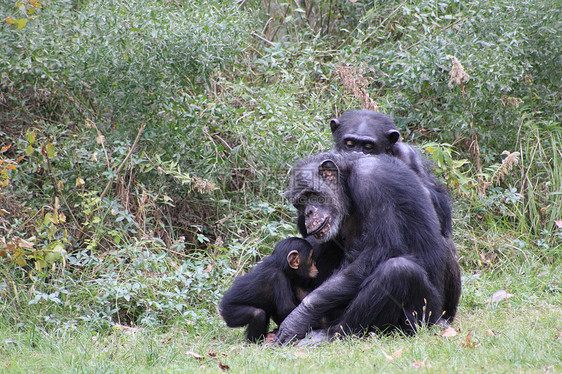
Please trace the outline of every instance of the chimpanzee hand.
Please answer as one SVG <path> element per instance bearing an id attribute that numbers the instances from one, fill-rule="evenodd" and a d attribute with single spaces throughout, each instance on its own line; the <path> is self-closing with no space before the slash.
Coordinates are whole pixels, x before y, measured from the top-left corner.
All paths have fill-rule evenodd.
<path id="1" fill-rule="evenodd" d="M 284 345 L 295 342 L 305 337 L 310 325 L 309 316 L 306 303 L 306 297 L 301 304 L 290 313 L 280 325 L 278 332 L 273 341 L 276 344 L 280 344 Z"/>
<path id="2" fill-rule="evenodd" d="M 281 344 L 288 344 L 304 338 L 313 326 L 323 326 L 322 317 L 328 312 L 333 311 L 333 309 L 347 304 L 350 300 L 358 291 L 359 285 L 362 278 L 353 278 L 350 274 L 359 274 L 361 270 L 351 264 L 345 269 L 333 275 L 328 279 L 319 287 L 305 297 L 301 302 L 285 319 L 280 325 L 278 333 L 274 339 L 274 343 Z M 327 329 L 324 333 L 326 341 L 333 337 L 333 332 Z M 362 258 L 353 263 L 361 265 L 363 263 Z M 340 332 L 339 328 L 333 331 Z"/>

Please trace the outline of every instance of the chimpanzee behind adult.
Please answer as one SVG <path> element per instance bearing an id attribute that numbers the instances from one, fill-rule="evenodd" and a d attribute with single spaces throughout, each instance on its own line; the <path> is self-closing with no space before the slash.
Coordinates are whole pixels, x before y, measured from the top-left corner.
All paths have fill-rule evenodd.
<path id="1" fill-rule="evenodd" d="M 419 152 L 409 145 L 400 141 L 400 135 L 393 121 L 384 114 L 368 110 L 352 110 L 346 112 L 338 118 L 331 121 L 330 125 L 335 145 L 334 149 L 341 152 L 359 152 L 372 155 L 387 154 L 398 158 L 414 171 L 418 176 L 422 184 L 429 190 L 432 203 L 439 219 L 442 236 L 451 237 L 452 225 L 451 202 L 446 190 L 431 174 L 431 164 L 423 158 Z"/>
<path id="2" fill-rule="evenodd" d="M 229 327 L 242 327 L 247 325 L 247 338 L 252 342 L 257 342 L 263 339 L 267 333 L 270 317 L 279 325 L 311 289 L 310 279 L 316 277 L 318 273 L 313 257 L 313 247 L 309 241 L 301 238 L 292 237 L 283 240 L 276 245 L 272 254 L 264 259 L 249 273 L 235 279 L 234 284 L 224 296 L 219 307 L 219 312 Z"/>
<path id="3" fill-rule="evenodd" d="M 317 155 L 300 162 L 294 167 L 289 196 L 299 215 L 299 224 L 320 243 L 340 243 L 346 254 L 342 267 L 303 300 L 299 306 L 284 320 L 275 339 L 278 343 L 286 343 L 295 338 L 303 338 L 311 327 L 319 326 L 324 317 L 342 309 L 338 319 L 328 329 L 330 334 L 338 332 L 356 334 L 374 330 L 389 331 L 396 328 L 413 333 L 421 323 L 433 324 L 439 322 L 451 296 L 444 280 L 456 272 L 450 270 L 458 265 L 439 229 L 439 221 L 431 202 L 430 195 L 410 168 L 396 158 L 386 155 L 368 156 L 358 153 L 329 152 Z M 460 274 L 456 273 L 455 280 L 460 290 Z M 457 300 L 452 303 L 456 307 Z"/>
<path id="4" fill-rule="evenodd" d="M 430 194 L 432 203 L 438 217 L 442 235 L 446 238 L 446 242 L 449 249 L 448 257 L 453 257 L 447 260 L 452 265 L 448 267 L 451 274 L 445 281 L 445 286 L 450 297 L 446 299 L 444 318 L 450 323 L 454 318 L 461 293 L 460 283 L 456 281 L 460 276 L 460 270 L 456 258 L 457 254 L 452 238 L 452 222 L 451 201 L 446 189 L 443 185 L 436 180 L 432 174 L 432 164 L 424 158 L 416 149 L 400 140 L 400 135 L 393 121 L 384 114 L 368 110 L 354 110 L 346 112 L 338 118 L 331 121 L 330 126 L 335 144 L 334 149 L 341 152 L 360 152 L 371 155 L 386 154 L 393 156 L 401 160 L 416 173 L 420 181 Z"/>

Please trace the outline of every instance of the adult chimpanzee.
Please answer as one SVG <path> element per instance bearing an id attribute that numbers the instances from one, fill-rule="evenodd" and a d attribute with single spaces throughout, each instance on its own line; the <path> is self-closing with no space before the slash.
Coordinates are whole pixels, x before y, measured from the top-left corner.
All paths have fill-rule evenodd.
<path id="1" fill-rule="evenodd" d="M 409 145 L 400 141 L 400 134 L 392 120 L 383 114 L 368 110 L 353 110 L 346 112 L 338 118 L 331 121 L 330 125 L 335 145 L 334 149 L 341 152 L 360 152 L 371 155 L 386 154 L 397 157 L 413 170 L 418 176 L 421 182 L 429 191 L 433 205 L 439 219 L 442 235 L 449 238 L 452 232 L 452 219 L 450 199 L 446 190 L 431 174 L 431 164 L 423 158 L 419 152 Z"/>
<path id="2" fill-rule="evenodd" d="M 270 317 L 279 325 L 310 290 L 310 279 L 316 277 L 318 273 L 313 257 L 313 247 L 306 239 L 292 237 L 283 240 L 276 245 L 272 254 L 259 263 L 251 272 L 235 279 L 233 286 L 224 296 L 219 307 L 220 314 L 229 327 L 242 327 L 247 325 L 247 339 L 254 342 L 262 340 L 267 333 Z"/>
<path id="3" fill-rule="evenodd" d="M 328 152 L 320 154 L 300 162 L 294 167 L 289 196 L 299 215 L 299 225 L 304 225 L 304 230 L 321 243 L 341 243 L 346 255 L 340 269 L 305 298 L 301 303 L 282 323 L 275 340 L 280 343 L 304 337 L 309 328 L 319 326 L 325 316 L 343 309 L 338 318 L 328 329 L 329 333 L 359 333 L 373 330 L 388 331 L 396 328 L 413 333 L 421 323 L 433 324 L 440 321 L 449 298 L 454 298 L 444 280 L 455 273 L 456 260 L 439 229 L 439 223 L 428 192 L 411 169 L 398 159 L 387 155 L 367 156 L 357 153 Z M 457 273 L 454 280 L 460 287 L 460 278 Z"/>
<path id="4" fill-rule="evenodd" d="M 460 284 L 457 280 L 460 276 L 460 268 L 456 259 L 456 251 L 452 238 L 452 224 L 451 201 L 447 192 L 443 185 L 436 180 L 431 173 L 432 169 L 431 163 L 423 158 L 419 152 L 411 146 L 400 141 L 400 135 L 395 125 L 391 119 L 383 114 L 368 110 L 346 111 L 342 116 L 331 121 L 330 126 L 335 144 L 334 149 L 341 152 L 360 152 L 371 155 L 382 154 L 387 154 L 398 158 L 414 171 L 425 188 L 429 192 L 433 206 L 439 219 L 442 235 L 447 239 L 446 243 L 450 251 L 447 255 L 449 264 L 448 270 L 452 273 L 446 280 L 445 286 L 450 297 L 445 300 L 444 320 L 451 322 L 455 316 L 461 292 Z"/>

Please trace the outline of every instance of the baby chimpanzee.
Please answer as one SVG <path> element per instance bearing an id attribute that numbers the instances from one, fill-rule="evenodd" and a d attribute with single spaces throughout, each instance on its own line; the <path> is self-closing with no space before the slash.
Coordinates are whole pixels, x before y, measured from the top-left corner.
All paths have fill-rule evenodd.
<path id="1" fill-rule="evenodd" d="M 311 289 L 310 280 L 319 274 L 313 257 L 313 247 L 306 239 L 292 237 L 283 240 L 276 245 L 272 254 L 264 259 L 250 272 L 235 279 L 234 284 L 222 299 L 219 310 L 228 327 L 242 327 L 248 324 L 247 337 L 250 342 L 258 342 L 266 337 L 270 318 L 279 325 L 291 311 L 295 308 Z"/>

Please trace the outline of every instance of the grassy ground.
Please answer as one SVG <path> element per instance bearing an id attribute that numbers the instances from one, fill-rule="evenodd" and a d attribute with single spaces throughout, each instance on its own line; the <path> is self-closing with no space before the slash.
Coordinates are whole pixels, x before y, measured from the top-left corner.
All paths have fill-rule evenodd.
<path id="1" fill-rule="evenodd" d="M 30 1 L 0 0 L 0 291 L 0 371 L 12 373 L 273 372 L 562 372 L 562 233 L 561 10 L 559 0 L 489 1 L 465 0 L 311 1 L 257 0 L 218 2 L 209 0 L 139 1 Z M 374 106 L 394 119 L 406 142 L 422 148 L 436 166 L 435 177 L 448 184 L 455 202 L 454 232 L 464 276 L 463 293 L 453 336 L 444 337 L 442 328 L 422 330 L 416 338 L 399 336 L 344 339 L 325 346 L 306 348 L 247 345 L 242 330 L 228 329 L 218 317 L 215 306 L 234 278 L 270 252 L 275 242 L 295 233 L 295 213 L 284 198 L 289 169 L 297 159 L 332 147 L 328 122 L 345 110 Z M 499 290 L 510 298 L 493 301 Z"/>
<path id="2" fill-rule="evenodd" d="M 175 326 L 163 330 L 116 328 L 101 334 L 84 327 L 51 328 L 48 332 L 38 324 L 26 329 L 4 325 L 0 330 L 0 366 L 6 373 L 82 373 L 223 372 L 287 373 L 404 372 L 518 373 L 560 372 L 562 368 L 562 306 L 559 293 L 562 272 L 560 267 L 526 265 L 512 272 L 493 273 L 467 275 L 458 316 L 453 325 L 456 335 L 447 337 L 443 335 L 443 328 L 423 329 L 416 337 L 392 336 L 388 337 L 348 338 L 320 347 L 279 347 L 244 343 L 243 329 L 227 329 L 221 321 L 215 320 L 198 327 L 192 333 Z M 503 300 L 492 301 L 492 295 L 499 290 L 504 290 L 513 296 Z"/>

